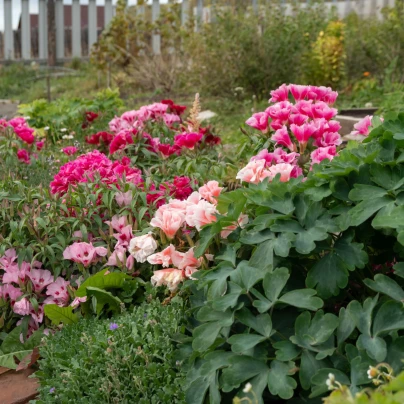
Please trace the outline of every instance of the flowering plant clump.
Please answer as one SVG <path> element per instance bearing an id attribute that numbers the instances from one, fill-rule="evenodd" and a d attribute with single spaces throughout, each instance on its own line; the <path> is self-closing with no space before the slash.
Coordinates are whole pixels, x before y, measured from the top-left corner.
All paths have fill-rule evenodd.
<path id="1" fill-rule="evenodd" d="M 237 178 L 245 182 L 258 183 L 267 178 L 272 179 L 279 174 L 282 181 L 287 181 L 291 178 L 296 178 L 306 174 L 314 164 L 318 164 L 325 159 L 331 160 L 337 155 L 337 147 L 343 142 L 338 132 L 340 128 L 339 122 L 333 119 L 338 112 L 332 105 L 339 94 L 330 88 L 322 87 L 296 85 L 292 84 L 288 85 L 283 84 L 276 90 L 272 91 L 270 100 L 273 104 L 264 111 L 255 114 L 247 120 L 246 124 L 260 131 L 271 138 L 276 147 L 271 153 L 265 149 L 251 158 L 250 163 L 238 173 Z"/>

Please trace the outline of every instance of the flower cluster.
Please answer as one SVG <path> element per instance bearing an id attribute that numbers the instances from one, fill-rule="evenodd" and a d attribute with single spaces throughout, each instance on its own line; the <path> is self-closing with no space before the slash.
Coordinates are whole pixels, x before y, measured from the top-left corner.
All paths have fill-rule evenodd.
<path id="1" fill-rule="evenodd" d="M 251 159 L 250 163 L 238 173 L 237 178 L 247 182 L 257 183 L 266 178 L 273 178 L 280 173 L 280 181 L 287 181 L 292 177 L 297 177 L 303 174 L 302 167 L 309 158 L 312 164 L 317 164 L 326 159 L 332 160 L 337 153 L 336 147 L 343 142 L 338 132 L 340 128 L 339 122 L 333 119 L 337 114 L 337 110 L 331 107 L 339 94 L 328 87 L 305 86 L 292 84 L 288 86 L 284 84 L 272 92 L 269 102 L 275 103 L 262 112 L 255 114 L 247 120 L 246 124 L 264 133 L 272 132 L 271 139 L 276 145 L 287 149 L 288 153 L 281 148 L 276 148 L 271 154 L 265 149 Z M 307 159 L 303 155 L 311 152 Z"/>
<path id="2" fill-rule="evenodd" d="M 94 180 L 95 176 L 99 176 L 102 181 L 107 184 L 117 183 L 124 175 L 127 182 L 138 184 L 142 182 L 141 171 L 137 168 L 131 167 L 129 158 L 125 157 L 120 161 L 112 161 L 99 151 L 95 150 L 63 165 L 50 184 L 52 194 L 64 195 L 68 190 L 69 186 L 73 187 L 80 183 Z"/>
<path id="3" fill-rule="evenodd" d="M 69 287 L 70 282 L 60 277 L 54 278 L 50 271 L 42 268 L 42 263 L 35 261 L 32 265 L 24 261 L 18 266 L 18 258 L 15 249 L 8 249 L 0 259 L 0 270 L 2 270 L 2 284 L 0 287 L 0 300 L 9 304 L 13 312 L 21 317 L 30 316 L 29 322 L 28 335 L 38 329 L 44 318 L 44 305 L 49 304 L 56 304 L 60 306 L 67 306 L 70 300 Z M 17 324 L 21 324 L 22 318 Z"/>

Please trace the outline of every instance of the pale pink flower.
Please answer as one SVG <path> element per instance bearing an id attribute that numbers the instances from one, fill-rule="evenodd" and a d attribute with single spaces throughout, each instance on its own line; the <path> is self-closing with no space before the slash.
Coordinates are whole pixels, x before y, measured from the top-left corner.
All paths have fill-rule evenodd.
<path id="1" fill-rule="evenodd" d="M 168 267 L 173 263 L 172 261 L 172 257 L 175 252 L 175 248 L 171 243 L 170 245 L 160 252 L 151 255 L 147 257 L 147 260 L 150 264 L 155 265 L 161 265 L 164 267 Z"/>
<path id="2" fill-rule="evenodd" d="M 25 297 L 20 300 L 15 302 L 14 307 L 13 305 L 13 310 L 15 313 L 20 315 L 23 316 L 29 315 L 31 311 L 33 308 L 30 302 L 27 298 L 26 299 Z"/>
<path id="3" fill-rule="evenodd" d="M 5 285 L 0 285 L 0 298 L 5 299 L 5 300 L 10 299 L 12 303 L 13 302 L 16 301 L 19 297 L 23 295 L 23 292 L 18 288 L 17 288 L 10 284 L 3 284 Z"/>
<path id="4" fill-rule="evenodd" d="M 237 173 L 236 179 L 240 179 L 240 180 L 245 182 L 257 184 L 262 181 L 266 178 L 270 176 L 269 171 L 265 168 L 266 164 L 266 160 L 262 159 L 262 160 L 251 161 L 242 169 Z"/>
<path id="5" fill-rule="evenodd" d="M 329 147 L 324 147 L 318 148 L 311 153 L 311 156 L 312 164 L 319 164 L 322 160 L 327 159 L 331 161 L 335 156 L 336 154 L 336 147 L 334 146 L 327 146 Z"/>
<path id="6" fill-rule="evenodd" d="M 231 233 L 239 227 L 244 228 L 248 221 L 249 220 L 247 215 L 243 214 L 242 213 L 239 217 L 238 221 L 232 225 L 228 226 L 221 231 L 221 237 L 225 239 L 227 239 L 227 238 L 229 235 Z M 213 261 L 213 255 L 211 260 Z M 207 256 L 208 260 L 210 259 Z M 207 253 L 206 256 L 208 255 Z"/>
<path id="7" fill-rule="evenodd" d="M 152 232 L 144 235 L 132 238 L 129 245 L 128 251 L 134 258 L 137 262 L 142 263 L 146 262 L 147 257 L 154 253 L 157 248 L 157 244 L 152 235 Z"/>
<path id="8" fill-rule="evenodd" d="M 80 242 L 75 242 L 64 250 L 63 255 L 64 259 L 72 260 L 77 263 L 83 264 L 86 267 L 93 263 L 97 261 L 98 256 L 105 256 L 107 253 L 107 249 L 103 247 L 93 247 L 92 243 Z"/>
<path id="9" fill-rule="evenodd" d="M 151 279 L 152 286 L 160 286 L 164 285 L 168 287 L 171 292 L 173 292 L 177 289 L 179 285 L 185 278 L 184 271 L 177 269 L 173 268 L 161 269 L 163 270 L 154 271 L 153 275 Z"/>
<path id="10" fill-rule="evenodd" d="M 276 145 L 287 147 L 290 151 L 295 152 L 296 150 L 296 146 L 292 141 L 287 130 L 286 126 L 283 126 L 282 128 L 276 131 L 272 138 L 276 143 Z"/>
<path id="11" fill-rule="evenodd" d="M 269 115 L 265 112 L 259 112 L 261 113 L 256 113 L 251 116 L 245 123 L 249 126 L 261 131 L 266 134 L 268 130 L 268 121 Z"/>
<path id="12" fill-rule="evenodd" d="M 127 225 L 121 229 L 119 233 L 114 233 L 114 237 L 119 241 L 116 245 L 117 248 L 119 246 L 128 247 L 129 244 L 132 238 L 133 238 L 132 225 Z"/>
<path id="13" fill-rule="evenodd" d="M 28 276 L 31 280 L 34 287 L 35 292 L 39 293 L 40 292 L 47 286 L 54 281 L 54 278 L 50 271 L 42 269 L 35 269 L 33 268 L 28 274 Z"/>
<path id="14" fill-rule="evenodd" d="M 161 229 L 169 239 L 172 239 L 176 233 L 185 221 L 185 215 L 173 209 L 168 208 L 160 209 L 167 205 L 163 205 L 163 206 L 159 208 L 155 214 L 155 217 L 151 220 L 150 224 L 152 227 L 156 227 Z"/>
<path id="15" fill-rule="evenodd" d="M 130 190 L 126 192 L 119 192 L 115 195 L 115 199 L 117 203 L 120 207 L 128 206 L 131 204 L 132 198 L 132 191 Z"/>
<path id="16" fill-rule="evenodd" d="M 206 200 L 216 205 L 217 203 L 217 199 L 219 196 L 223 188 L 219 187 L 219 183 L 216 181 L 209 181 L 203 186 L 199 188 L 199 194 Z"/>
<path id="17" fill-rule="evenodd" d="M 351 135 L 357 135 L 368 136 L 369 134 L 369 130 L 372 124 L 372 116 L 368 115 L 360 121 L 353 126 L 355 130 L 351 132 Z"/>
<path id="18" fill-rule="evenodd" d="M 2 282 L 5 283 L 14 283 L 18 284 L 20 280 L 21 281 L 24 282 L 26 278 L 29 274 L 31 268 L 30 264 L 26 262 L 22 262 L 20 267 L 18 267 L 18 264 L 14 264 L 10 265 L 9 266 L 4 268 L 5 272 L 3 276 Z"/>
<path id="19" fill-rule="evenodd" d="M 176 114 L 172 114 L 166 113 L 165 115 L 164 113 L 163 119 L 166 125 L 171 128 L 175 123 L 177 123 L 181 122 L 181 118 Z"/>
<path id="20" fill-rule="evenodd" d="M 173 252 L 171 258 L 172 256 L 172 261 L 173 265 L 179 269 L 184 269 L 189 266 L 198 268 L 201 264 L 199 260 L 194 256 L 194 248 L 190 248 L 187 252 L 184 253 L 176 251 Z"/>
<path id="21" fill-rule="evenodd" d="M 13 264 L 17 259 L 17 257 L 16 252 L 14 248 L 10 249 L 7 249 L 2 257 L 0 257 L 0 269 L 4 269 L 8 266 Z"/>
<path id="22" fill-rule="evenodd" d="M 111 220 L 112 221 L 106 221 L 105 223 L 110 226 L 115 230 L 119 232 L 121 232 L 124 227 L 128 225 L 126 216 L 119 217 L 118 215 L 114 215 Z"/>
<path id="23" fill-rule="evenodd" d="M 196 272 L 198 272 L 198 268 L 190 266 L 187 266 L 184 270 L 184 274 L 186 278 L 188 278 L 192 280 L 196 280 L 196 278 L 192 277 L 192 274 Z"/>
<path id="24" fill-rule="evenodd" d="M 200 200 L 197 205 L 187 206 L 187 213 L 185 219 L 188 225 L 192 227 L 196 227 L 199 232 L 202 226 L 216 221 L 217 220 L 216 216 L 217 212 L 215 205 L 212 204 L 204 200 Z"/>
<path id="25" fill-rule="evenodd" d="M 87 296 L 83 296 L 85 297 L 76 297 L 70 305 L 72 307 L 75 309 L 76 308 L 82 303 L 86 302 L 87 300 Z"/>
<path id="26" fill-rule="evenodd" d="M 65 281 L 62 277 L 58 277 L 54 282 L 47 287 L 46 293 L 49 297 L 45 300 L 44 304 L 48 304 L 50 303 L 57 304 L 60 306 L 66 305 L 69 300 L 68 286 L 70 283 L 69 281 Z"/>
<path id="27" fill-rule="evenodd" d="M 126 250 L 125 248 L 121 246 L 117 246 L 114 251 L 110 256 L 106 264 L 108 266 L 115 266 L 120 267 L 124 265 L 125 265 L 127 269 L 133 269 L 134 263 L 134 257 L 130 255 L 127 259 L 126 254 Z"/>
<path id="28" fill-rule="evenodd" d="M 292 171 L 294 168 L 294 166 L 290 164 L 284 163 L 280 163 L 282 164 L 277 164 L 273 166 L 269 167 L 269 170 L 271 178 L 275 178 L 276 174 L 280 174 L 280 181 L 282 182 L 286 182 L 290 179 Z"/>

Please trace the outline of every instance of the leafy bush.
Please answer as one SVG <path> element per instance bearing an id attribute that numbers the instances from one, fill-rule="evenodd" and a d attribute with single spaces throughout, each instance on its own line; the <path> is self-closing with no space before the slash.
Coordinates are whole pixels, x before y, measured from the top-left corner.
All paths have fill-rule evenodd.
<path id="1" fill-rule="evenodd" d="M 108 320 L 83 320 L 74 325 L 64 327 L 62 331 L 46 338 L 40 350 L 42 358 L 39 363 L 40 368 L 36 375 L 40 382 L 38 403 L 69 402 L 92 403 L 98 402 L 121 403 L 184 403 L 182 387 L 184 375 L 180 366 L 176 361 L 174 346 L 171 337 L 182 330 L 183 304 L 180 300 L 173 300 L 171 305 L 165 307 L 155 300 L 137 307 L 134 311 Z"/>
<path id="2" fill-rule="evenodd" d="M 217 207 L 223 213 L 230 209 L 234 218 L 247 213 L 251 219 L 244 229 L 238 228 L 225 241 L 217 236 L 227 224 L 226 216 L 202 229 L 196 254 L 202 254 L 209 245 L 221 245 L 222 249 L 216 256 L 216 268 L 196 273 L 197 282 L 192 284 L 195 327 L 193 333 L 191 362 L 194 367 L 187 375 L 187 401 L 201 404 L 208 393 L 210 403 L 218 403 L 225 397 L 232 396 L 253 398 L 252 392 L 243 392 L 245 383 L 251 383 L 253 392 L 261 402 L 275 402 L 280 399 L 288 400 L 294 396 L 306 400 L 326 393 L 328 373 L 333 373 L 337 381 L 348 386 L 354 394 L 370 382 L 366 371 L 381 362 L 387 362 L 396 374 L 403 369 L 404 299 L 403 263 L 399 261 L 404 257 L 404 228 L 402 198 L 404 189 L 402 157 L 403 150 L 404 113 L 389 117 L 371 132 L 364 144 L 355 144 L 344 150 L 331 162 L 314 165 L 306 181 L 291 178 L 288 183 L 274 179 L 224 194 Z"/>

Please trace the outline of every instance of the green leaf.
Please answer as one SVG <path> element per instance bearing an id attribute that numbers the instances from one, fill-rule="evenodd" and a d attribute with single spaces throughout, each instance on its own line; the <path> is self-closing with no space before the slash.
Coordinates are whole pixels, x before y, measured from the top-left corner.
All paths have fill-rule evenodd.
<path id="1" fill-rule="evenodd" d="M 402 368 L 404 360 L 404 337 L 398 337 L 388 345 L 388 352 L 386 362 L 390 364 L 394 370 L 394 373 L 397 374 L 402 370 Z"/>
<path id="2" fill-rule="evenodd" d="M 268 377 L 268 387 L 272 395 L 276 395 L 285 400 L 292 398 L 294 389 L 297 387 L 297 382 L 290 376 L 296 371 L 294 362 L 284 363 L 274 359 L 271 363 L 270 370 Z"/>
<path id="3" fill-rule="evenodd" d="M 356 268 L 364 268 L 364 267 L 368 261 L 368 257 L 367 253 L 363 249 L 364 245 L 359 243 L 352 242 L 353 236 L 353 232 L 348 232 L 336 242 L 334 248 L 335 254 L 339 256 L 349 270 L 352 271 Z"/>
<path id="4" fill-rule="evenodd" d="M 194 339 L 192 343 L 192 346 L 195 351 L 202 352 L 206 351 L 215 341 L 224 325 L 223 322 L 217 321 L 208 323 L 199 326 L 194 329 L 193 334 Z"/>
<path id="5" fill-rule="evenodd" d="M 231 263 L 235 268 L 236 258 L 236 253 L 237 251 L 235 247 L 231 245 L 227 245 L 225 249 L 221 254 L 216 256 L 215 259 L 216 260 L 221 261 L 225 261 Z"/>
<path id="6" fill-rule="evenodd" d="M 388 301 L 381 306 L 377 313 L 373 322 L 373 336 L 379 336 L 380 334 L 389 333 L 393 331 L 400 330 L 404 330 L 404 310 L 402 302 Z"/>
<path id="7" fill-rule="evenodd" d="M 91 297 L 93 296 L 97 299 L 97 303 L 96 310 L 98 316 L 105 305 L 109 305 L 111 311 L 118 312 L 120 308 L 121 300 L 117 297 L 113 296 L 110 292 L 97 288 L 88 286 L 86 289 L 87 291 L 87 296 Z"/>
<path id="8" fill-rule="evenodd" d="M 239 321 L 245 325 L 253 329 L 262 335 L 269 338 L 272 332 L 272 323 L 271 318 L 268 313 L 261 314 L 256 316 L 251 313 L 249 309 L 243 308 L 241 310 L 237 311 L 236 315 Z"/>
<path id="9" fill-rule="evenodd" d="M 215 235 L 219 234 L 222 229 L 222 227 L 220 223 L 220 221 L 213 223 L 203 227 L 199 233 L 200 238 L 198 243 L 194 251 L 194 253 L 195 257 L 199 257 L 203 255 L 207 249 L 210 243 L 215 236 Z"/>
<path id="10" fill-rule="evenodd" d="M 100 289 L 106 289 L 121 288 L 126 279 L 129 279 L 130 277 L 122 272 L 114 272 L 105 274 L 108 269 L 105 269 L 90 277 L 85 280 L 76 291 L 76 297 L 82 297 L 86 296 L 86 287 L 94 287 Z"/>
<path id="11" fill-rule="evenodd" d="M 308 230 L 302 233 L 297 234 L 296 239 L 294 245 L 297 252 L 303 254 L 308 254 L 316 248 L 315 241 L 319 241 L 324 240 L 328 237 L 328 233 L 325 229 L 318 227 L 313 227 Z"/>
<path id="12" fill-rule="evenodd" d="M 266 274 L 263 281 L 263 288 L 266 296 L 273 304 L 277 300 L 281 292 L 285 286 L 290 276 L 288 268 L 281 267 L 276 269 L 271 273 Z"/>
<path id="13" fill-rule="evenodd" d="M 311 384 L 313 387 L 311 395 L 308 397 L 312 398 L 316 397 L 325 393 L 328 391 L 328 387 L 326 383 L 329 374 L 334 374 L 335 380 L 343 385 L 350 385 L 350 379 L 346 375 L 346 374 L 341 371 L 337 369 L 331 368 L 322 368 L 317 371 L 311 378 Z"/>
<path id="14" fill-rule="evenodd" d="M 357 341 L 357 347 L 360 349 L 365 349 L 367 353 L 370 357 L 378 362 L 382 362 L 385 358 L 387 354 L 387 347 L 386 343 L 382 338 L 376 337 L 372 337 L 367 335 L 361 334 Z"/>
<path id="15" fill-rule="evenodd" d="M 78 319 L 77 314 L 73 313 L 73 309 L 71 306 L 65 307 L 60 307 L 55 304 L 48 304 L 44 306 L 44 314 L 51 320 L 53 324 L 58 325 L 62 323 L 66 325 L 69 324 L 77 323 Z"/>
<path id="16" fill-rule="evenodd" d="M 395 300 L 400 301 L 404 301 L 404 292 L 397 282 L 390 278 L 382 274 L 377 274 L 374 278 L 374 280 L 366 279 L 362 282 L 366 283 L 364 284 L 374 291 L 382 293 L 390 297 Z"/>
<path id="17" fill-rule="evenodd" d="M 242 353 L 254 347 L 258 344 L 266 340 L 268 338 L 262 335 L 252 334 L 238 334 L 230 337 L 227 342 L 231 344 L 231 350 L 236 353 Z"/>
<path id="18" fill-rule="evenodd" d="M 227 289 L 227 278 L 234 272 L 234 268 L 230 267 L 229 265 L 225 264 L 227 266 L 218 267 L 206 273 L 205 280 L 209 281 L 213 281 L 210 286 L 207 294 L 207 298 L 209 301 L 214 300 L 219 297 L 225 294 Z"/>
<path id="19" fill-rule="evenodd" d="M 368 199 L 361 202 L 350 210 L 348 214 L 351 220 L 351 226 L 358 226 L 371 217 L 375 213 L 380 209 L 392 201 L 390 197 L 384 196 L 385 197 L 380 197 L 372 199 Z"/>
<path id="20" fill-rule="evenodd" d="M 212 305 L 215 310 L 221 311 L 225 311 L 229 308 L 234 307 L 237 303 L 240 296 L 244 291 L 243 290 L 239 285 L 233 282 L 229 282 L 229 289 L 227 294 L 223 296 L 219 297 L 215 300 L 214 300 Z"/>
<path id="21" fill-rule="evenodd" d="M 327 367 L 326 363 L 325 361 L 317 360 L 313 354 L 307 350 L 303 350 L 301 358 L 299 373 L 299 379 L 302 386 L 304 390 L 308 390 L 311 385 L 311 380 L 312 376 L 316 374 L 316 372 L 323 368 Z"/>
<path id="22" fill-rule="evenodd" d="M 314 296 L 316 293 L 316 291 L 312 289 L 302 289 L 298 290 L 294 290 L 283 295 L 279 299 L 280 302 L 288 304 L 296 307 L 315 311 L 322 307 L 324 303 L 320 298 Z"/>
<path id="23" fill-rule="evenodd" d="M 277 359 L 284 362 L 285 361 L 289 361 L 296 358 L 300 353 L 301 351 L 299 348 L 290 341 L 286 340 L 287 341 L 282 341 L 274 343 L 273 346 L 276 350 L 275 355 L 276 353 L 276 359 Z"/>
<path id="24" fill-rule="evenodd" d="M 338 346 L 342 344 L 352 333 L 354 330 L 356 326 L 356 322 L 354 317 L 350 311 L 350 310 L 346 309 L 342 307 L 340 310 L 339 315 L 339 325 L 337 331 L 337 340 Z"/>
<path id="25" fill-rule="evenodd" d="M 348 304 L 347 309 L 355 320 L 356 325 L 360 332 L 363 334 L 370 336 L 370 330 L 372 322 L 372 313 L 377 303 L 378 299 L 378 295 L 373 298 L 367 298 L 363 304 L 363 308 L 358 301 L 352 301 Z"/>
<path id="26" fill-rule="evenodd" d="M 381 209 L 373 220 L 372 225 L 375 229 L 384 228 L 391 228 L 396 229 L 401 226 L 404 226 L 404 205 L 399 206 L 395 206 L 394 203 L 390 203 L 382 209 Z"/>
<path id="27" fill-rule="evenodd" d="M 292 245 L 292 241 L 294 241 L 296 237 L 293 233 L 290 233 L 287 232 L 279 234 L 277 238 L 273 240 L 273 246 L 275 254 L 280 257 L 288 257 L 289 253 L 289 251 Z"/>
<path id="28" fill-rule="evenodd" d="M 6 354 L 0 354 L 0 366 L 5 368 L 12 369 L 16 369 L 17 365 L 14 358 L 16 358 L 20 361 L 25 357 L 30 354 L 32 353 L 32 349 L 27 349 L 29 350 L 24 350 L 16 351 Z"/>
<path id="29" fill-rule="evenodd" d="M 259 245 L 252 255 L 249 261 L 249 266 L 258 268 L 262 270 L 267 270 L 265 269 L 271 270 L 273 265 L 273 240 L 267 240 Z"/>
<path id="30" fill-rule="evenodd" d="M 346 287 L 348 283 L 348 272 L 341 258 L 335 254 L 329 253 L 321 258 L 309 271 L 306 280 L 306 286 L 310 288 L 316 288 L 318 294 L 321 298 L 326 299 L 330 298 L 332 295 L 337 296 L 339 292 L 339 290 Z"/>
<path id="31" fill-rule="evenodd" d="M 354 184 L 354 189 L 351 190 L 349 194 L 349 198 L 353 201 L 359 201 L 377 198 L 385 196 L 387 192 L 385 189 L 378 187 L 370 185 L 360 184 Z"/>

